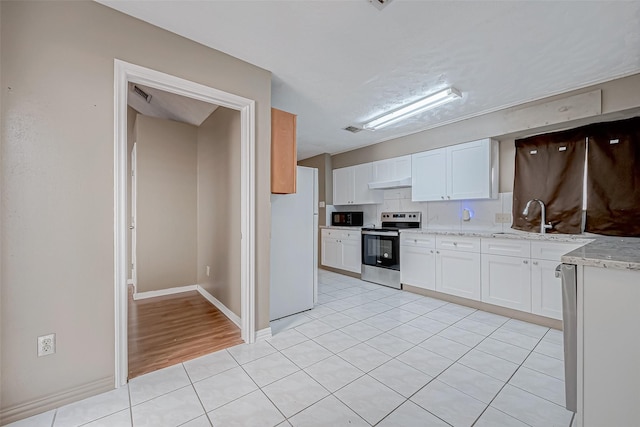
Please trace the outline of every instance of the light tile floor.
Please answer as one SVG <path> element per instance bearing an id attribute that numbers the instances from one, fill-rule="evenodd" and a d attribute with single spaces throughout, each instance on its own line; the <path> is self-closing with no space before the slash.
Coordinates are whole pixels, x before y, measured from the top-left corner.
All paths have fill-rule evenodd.
<path id="1" fill-rule="evenodd" d="M 564 408 L 562 333 L 558 331 L 431 298 L 395 290 L 334 273 L 319 270 L 319 303 L 313 310 L 271 323 L 273 338 L 250 345 L 244 344 L 133 379 L 128 386 L 12 424 L 17 426 L 155 426 L 341 426 L 520 426 L 569 427 L 573 414 Z"/>

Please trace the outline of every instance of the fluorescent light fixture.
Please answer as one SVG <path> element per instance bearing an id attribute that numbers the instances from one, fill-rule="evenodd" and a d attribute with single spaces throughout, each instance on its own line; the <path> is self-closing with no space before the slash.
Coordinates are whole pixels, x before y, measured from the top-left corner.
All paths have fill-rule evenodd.
<path id="1" fill-rule="evenodd" d="M 461 98 L 461 93 L 453 87 L 450 87 L 441 91 L 437 92 L 394 111 L 388 113 L 364 124 L 362 128 L 369 130 L 376 130 L 387 126 L 398 121 L 448 102 L 455 99 Z"/>

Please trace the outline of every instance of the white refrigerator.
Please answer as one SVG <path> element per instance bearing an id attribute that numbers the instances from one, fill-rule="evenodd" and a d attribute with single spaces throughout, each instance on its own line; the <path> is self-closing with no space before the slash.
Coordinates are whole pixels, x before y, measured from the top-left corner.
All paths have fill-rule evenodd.
<path id="1" fill-rule="evenodd" d="M 296 194 L 279 195 L 271 194 L 271 208 L 270 319 L 275 320 L 313 308 L 314 304 L 317 300 L 318 221 L 318 169 L 297 166 L 297 190 Z"/>

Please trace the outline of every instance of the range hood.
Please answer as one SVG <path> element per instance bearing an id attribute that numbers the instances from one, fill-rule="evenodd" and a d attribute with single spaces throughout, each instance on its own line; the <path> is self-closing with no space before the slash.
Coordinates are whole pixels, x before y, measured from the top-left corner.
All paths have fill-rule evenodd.
<path id="1" fill-rule="evenodd" d="M 404 177 L 406 178 L 395 179 L 397 180 L 384 181 L 372 182 L 368 183 L 369 189 L 387 189 L 402 188 L 411 187 L 411 177 Z"/>

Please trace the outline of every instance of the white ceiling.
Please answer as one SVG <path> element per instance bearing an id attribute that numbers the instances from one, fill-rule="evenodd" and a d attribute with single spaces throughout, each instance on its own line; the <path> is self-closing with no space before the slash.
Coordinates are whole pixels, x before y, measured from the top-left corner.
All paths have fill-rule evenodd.
<path id="1" fill-rule="evenodd" d="M 298 147 L 300 159 L 321 153 L 337 153 L 578 88 L 640 72 L 640 1 L 439 1 L 395 0 L 380 12 L 366 0 L 284 1 L 259 0 L 255 1 L 133 1 L 99 0 L 106 5 L 271 71 L 272 71 L 272 106 L 298 114 Z M 375 132 L 350 133 L 341 129 L 349 125 L 360 125 L 384 112 L 450 84 L 462 91 L 464 98 Z"/>
<path id="2" fill-rule="evenodd" d="M 144 92 L 151 96 L 149 103 L 141 96 L 134 91 L 134 85 L 129 83 L 127 104 L 143 115 L 186 123 L 196 126 L 200 126 L 204 120 L 208 118 L 218 107 L 217 105 L 171 93 L 139 84 L 135 85 Z"/>

